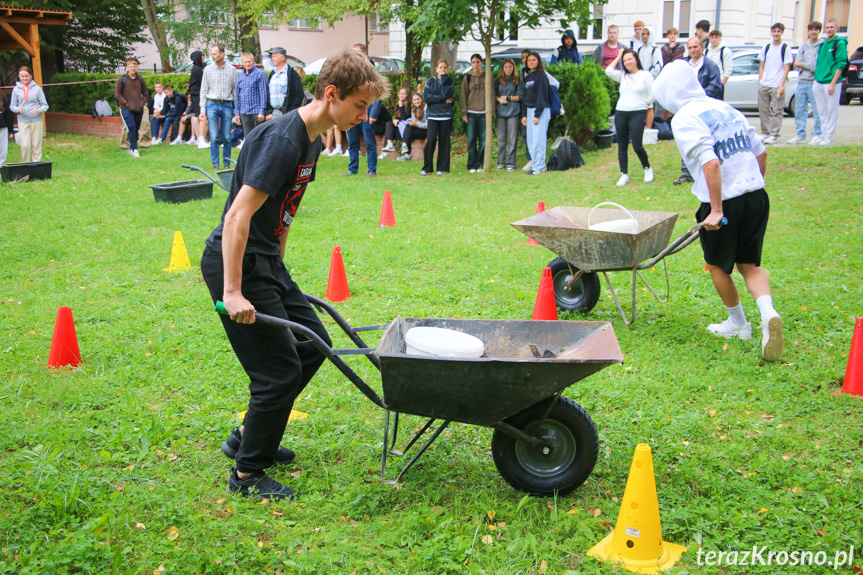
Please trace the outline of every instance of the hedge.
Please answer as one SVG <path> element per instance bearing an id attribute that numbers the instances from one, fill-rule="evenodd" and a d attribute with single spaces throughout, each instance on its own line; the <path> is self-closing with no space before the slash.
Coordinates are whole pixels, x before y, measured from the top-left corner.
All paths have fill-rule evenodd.
<path id="1" fill-rule="evenodd" d="M 92 106 L 97 100 L 106 100 L 111 106 L 115 114 L 120 113 L 114 99 L 115 84 L 118 74 L 99 74 L 74 72 L 57 74 L 52 77 L 51 84 L 70 82 L 78 82 L 98 80 L 114 80 L 109 81 L 45 87 L 46 97 L 51 111 L 79 114 L 90 114 Z M 164 85 L 169 85 L 183 93 L 191 75 L 184 73 L 178 74 L 141 74 L 152 93 L 155 83 L 160 82 Z"/>

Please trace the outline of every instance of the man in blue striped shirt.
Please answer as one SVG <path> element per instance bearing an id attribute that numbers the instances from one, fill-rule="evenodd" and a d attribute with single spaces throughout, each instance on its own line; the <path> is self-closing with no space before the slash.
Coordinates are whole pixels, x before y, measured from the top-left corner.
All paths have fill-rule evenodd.
<path id="1" fill-rule="evenodd" d="M 239 75 L 237 83 L 234 113 L 234 123 L 243 127 L 244 138 L 248 136 L 252 129 L 264 120 L 264 114 L 267 102 L 267 81 L 266 74 L 255 65 L 254 56 L 250 53 L 246 52 L 241 55 L 243 70 Z"/>

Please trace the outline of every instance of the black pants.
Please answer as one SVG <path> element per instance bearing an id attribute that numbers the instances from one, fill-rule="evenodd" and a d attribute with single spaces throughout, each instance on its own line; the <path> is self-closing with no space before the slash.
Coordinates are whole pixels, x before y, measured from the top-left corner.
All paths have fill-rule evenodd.
<path id="1" fill-rule="evenodd" d="M 251 397 L 244 423 L 245 427 L 241 446 L 236 456 L 236 468 L 243 472 L 253 472 L 272 466 L 275 454 L 282 439 L 294 401 L 326 359 L 311 343 L 297 346 L 285 330 L 260 324 L 239 324 L 222 314 L 221 320 L 233 350 L 250 379 L 249 390 Z M 278 256 L 250 253 L 243 257 L 242 293 L 255 307 L 258 312 L 289 320 L 306 326 L 331 346 L 331 341 L 324 327 Z M 201 256 L 202 273 L 213 300 L 221 300 L 223 296 L 223 269 L 222 254 L 208 247 Z"/>
<path id="2" fill-rule="evenodd" d="M 435 120 L 429 119 L 427 130 L 427 141 L 424 151 L 424 161 L 423 170 L 430 174 L 434 169 L 434 154 L 436 145 L 439 139 L 439 144 L 437 164 L 437 171 L 444 172 L 450 172 L 451 133 L 453 123 L 453 119 L 443 120 Z"/>
<path id="3" fill-rule="evenodd" d="M 385 137 L 385 141 L 390 141 L 401 140 L 402 138 L 397 126 L 390 121 L 386 123 Z"/>
<path id="4" fill-rule="evenodd" d="M 519 117 L 519 127 L 521 138 L 523 142 L 527 161 L 530 162 L 531 158 L 529 149 L 527 145 L 527 127 L 521 124 L 521 117 Z"/>
<path id="5" fill-rule="evenodd" d="M 244 139 L 249 136 L 251 132 L 258 124 L 258 119 L 256 114 L 240 114 L 241 125 L 243 130 L 244 136 L 243 134 Z"/>
<path id="6" fill-rule="evenodd" d="M 628 173 L 628 144 L 630 136 L 632 140 L 632 146 L 642 165 L 645 169 L 650 167 L 647 154 L 642 144 L 643 135 L 646 122 L 647 110 L 631 111 L 623 111 L 617 110 L 615 113 L 615 127 L 618 139 L 618 152 L 620 172 L 625 174 Z"/>
<path id="7" fill-rule="evenodd" d="M 409 123 L 405 128 L 403 136 L 403 142 L 408 148 L 408 154 L 411 154 L 411 145 L 414 140 L 428 137 L 428 129 L 411 126 Z"/>

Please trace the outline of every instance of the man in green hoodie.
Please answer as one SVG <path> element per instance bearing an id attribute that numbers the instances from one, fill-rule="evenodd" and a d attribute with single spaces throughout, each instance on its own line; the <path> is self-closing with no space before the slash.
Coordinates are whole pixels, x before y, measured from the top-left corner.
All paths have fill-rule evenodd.
<path id="1" fill-rule="evenodd" d="M 824 28 L 828 38 L 822 42 L 818 54 L 813 91 L 816 105 L 822 126 L 822 134 L 819 146 L 831 146 L 834 133 L 837 125 L 841 92 L 841 77 L 848 63 L 847 40 L 837 36 L 838 26 L 838 21 L 833 18 L 826 20 Z"/>

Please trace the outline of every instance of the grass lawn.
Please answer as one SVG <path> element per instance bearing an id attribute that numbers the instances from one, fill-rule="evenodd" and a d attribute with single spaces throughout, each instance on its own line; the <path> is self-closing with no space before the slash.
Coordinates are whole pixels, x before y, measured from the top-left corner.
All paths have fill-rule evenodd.
<path id="1" fill-rule="evenodd" d="M 209 166 L 208 151 L 163 145 L 131 158 L 111 140 L 50 135 L 44 157 L 55 162 L 53 180 L 0 185 L 0 404 L 6 429 L 0 437 L 0 573 L 622 573 L 584 554 L 615 524 L 635 445 L 652 446 L 664 539 L 689 547 L 672 573 L 817 573 L 833 567 L 699 566 L 697 551 L 744 551 L 767 545 L 767 551 L 823 550 L 829 559 L 854 546 L 854 567 L 843 565 L 838 572 L 863 571 L 863 399 L 838 393 L 845 372 L 855 317 L 863 314 L 860 148 L 771 148 L 767 172 L 772 211 L 764 253 L 777 307 L 784 318 L 787 346 L 781 363 L 765 364 L 760 356 L 760 330 L 750 342 L 715 339 L 704 328 L 726 317 L 696 244 L 668 259 L 672 295 L 663 305 L 642 289 L 635 327 L 625 327 L 606 289 L 592 313 L 561 315 L 561 319 L 611 321 L 627 361 L 576 383 L 565 393 L 591 413 L 600 434 L 600 457 L 592 477 L 570 496 L 546 499 L 526 497 L 503 482 L 490 456 L 490 429 L 453 424 L 395 490 L 378 479 L 384 413 L 359 393 L 330 363 L 325 365 L 294 407 L 310 417 L 289 424 L 284 443 L 299 453 L 294 464 L 271 474 L 304 493 L 300 503 L 259 503 L 225 493 L 230 463 L 218 450 L 247 401 L 247 380 L 214 313 L 197 266 L 205 238 L 220 219 L 226 193 L 216 188 L 213 200 L 157 205 L 147 184 L 194 179 L 181 163 Z M 418 162 L 380 161 L 378 178 L 341 178 L 347 159 L 322 158 L 287 242 L 286 264 L 304 291 L 324 297 L 332 248 L 341 245 L 352 297 L 336 307 L 354 325 L 386 323 L 398 316 L 503 319 L 530 319 L 542 268 L 555 256 L 508 225 L 534 212 L 538 203 L 587 207 L 608 199 L 636 209 L 682 212 L 674 236 L 690 228 L 697 201 L 687 190 L 670 184 L 680 171 L 675 144 L 665 142 L 648 149 L 657 181 L 644 185 L 636 168 L 629 186 L 617 189 L 616 148 L 586 154 L 587 167 L 529 178 L 523 172 L 468 175 L 464 155 L 453 158 L 453 175 L 420 178 Z M 75 371 L 56 373 L 46 369 L 57 307 L 72 307 L 84 363 Z M 186 272 L 167 272 L 174 233 L 181 230 L 194 267 Z M 377 226 L 384 189 L 391 189 L 398 228 L 381 230 Z M 378 390 L 379 378 L 364 357 L 348 360 Z M 754 326 L 758 324 L 757 308 L 747 294 L 743 303 Z M 611 276 L 625 298 L 629 275 L 620 272 Z M 337 346 L 350 347 L 347 339 L 329 322 Z M 423 423 L 406 416 L 401 437 Z M 658 285 L 662 267 L 646 273 Z"/>

